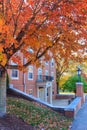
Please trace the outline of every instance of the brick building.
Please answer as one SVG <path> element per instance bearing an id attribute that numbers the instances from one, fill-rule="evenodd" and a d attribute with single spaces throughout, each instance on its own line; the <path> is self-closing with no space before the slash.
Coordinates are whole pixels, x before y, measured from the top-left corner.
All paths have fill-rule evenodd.
<path id="1" fill-rule="evenodd" d="M 18 89 L 26 93 L 34 96 L 41 99 L 41 100 L 45 101 L 49 103 L 52 103 L 52 99 L 55 99 L 56 97 L 56 92 L 57 94 L 56 87 L 56 68 L 54 59 L 52 58 L 51 60 L 44 62 L 46 61 L 42 61 L 44 65 L 44 67 L 40 67 L 38 68 L 34 65 L 32 65 L 28 66 L 28 71 L 24 73 L 25 72 L 20 71 L 17 69 L 9 69 L 8 71 L 10 83 L 10 87 L 13 87 Z M 14 65 L 16 64 L 12 63 L 10 64 L 14 64 Z"/>

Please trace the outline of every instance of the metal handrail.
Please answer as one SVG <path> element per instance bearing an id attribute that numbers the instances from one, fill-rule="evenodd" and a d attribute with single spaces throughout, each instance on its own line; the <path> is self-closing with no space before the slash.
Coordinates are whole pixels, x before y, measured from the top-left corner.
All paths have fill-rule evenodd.
<path id="1" fill-rule="evenodd" d="M 42 75 L 37 75 L 37 80 L 35 81 L 40 82 L 52 81 L 53 79 L 53 77 L 52 76 Z"/>

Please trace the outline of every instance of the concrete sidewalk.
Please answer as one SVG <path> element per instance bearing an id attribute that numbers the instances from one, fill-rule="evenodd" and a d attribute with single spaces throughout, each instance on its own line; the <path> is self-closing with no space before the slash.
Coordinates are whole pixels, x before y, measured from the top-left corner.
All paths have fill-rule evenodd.
<path id="1" fill-rule="evenodd" d="M 75 117 L 70 130 L 87 130 L 87 95 L 86 98 L 85 102 L 82 106 L 80 110 L 78 112 L 76 116 L 77 117 Z"/>

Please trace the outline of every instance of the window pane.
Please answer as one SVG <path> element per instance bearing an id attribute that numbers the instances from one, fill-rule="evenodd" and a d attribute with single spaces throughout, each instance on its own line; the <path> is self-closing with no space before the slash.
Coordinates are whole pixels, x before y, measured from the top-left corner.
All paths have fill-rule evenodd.
<path id="1" fill-rule="evenodd" d="M 42 80 L 42 69 L 40 67 L 38 70 L 38 80 Z"/>
<path id="2" fill-rule="evenodd" d="M 33 73 L 29 72 L 29 79 L 33 79 Z"/>
<path id="3" fill-rule="evenodd" d="M 54 80 L 54 74 L 55 73 L 51 72 L 52 80 Z"/>
<path id="4" fill-rule="evenodd" d="M 42 80 L 42 75 L 38 75 L 38 79 L 41 80 Z"/>
<path id="5" fill-rule="evenodd" d="M 14 78 L 18 78 L 18 70 L 14 70 L 16 69 L 12 70 L 12 77 Z"/>
<path id="6" fill-rule="evenodd" d="M 54 66 L 54 59 L 52 59 L 51 62 L 51 66 Z"/>
<path id="7" fill-rule="evenodd" d="M 46 70 L 45 73 L 46 76 L 48 76 L 48 70 Z"/>
<path id="8" fill-rule="evenodd" d="M 28 77 L 28 79 L 33 79 L 33 66 L 29 66 Z"/>

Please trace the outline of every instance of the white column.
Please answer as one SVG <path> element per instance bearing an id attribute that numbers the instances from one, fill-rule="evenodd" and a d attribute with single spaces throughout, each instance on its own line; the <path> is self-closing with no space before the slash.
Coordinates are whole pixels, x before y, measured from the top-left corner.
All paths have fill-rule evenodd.
<path id="1" fill-rule="evenodd" d="M 45 87 L 45 102 L 47 102 L 47 87 Z"/>
<path id="2" fill-rule="evenodd" d="M 52 104 L 52 86 L 50 86 L 50 104 Z"/>
<path id="3" fill-rule="evenodd" d="M 37 98 L 39 98 L 39 87 L 37 87 Z"/>

